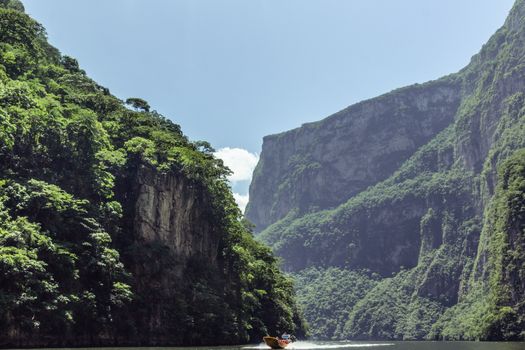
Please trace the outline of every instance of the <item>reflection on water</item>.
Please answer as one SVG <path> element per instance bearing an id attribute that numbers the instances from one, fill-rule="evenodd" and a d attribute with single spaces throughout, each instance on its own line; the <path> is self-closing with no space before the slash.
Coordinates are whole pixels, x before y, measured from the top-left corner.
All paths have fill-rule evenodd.
<path id="1" fill-rule="evenodd" d="M 302 350 L 348 349 L 370 349 L 393 350 L 525 350 L 525 343 L 497 342 L 405 342 L 379 342 L 369 341 L 323 342 L 311 341 L 313 342 L 300 341 L 290 345 L 287 349 Z M 270 349 L 263 343 L 256 345 L 238 347 L 236 350 L 241 350 Z M 215 350 L 234 350 L 234 348 L 225 348 L 221 349 L 215 348 L 209 348 Z"/>
<path id="2" fill-rule="evenodd" d="M 376 342 L 370 341 L 356 342 L 352 341 L 340 342 L 320 342 L 314 341 L 310 342 L 304 341 L 300 341 L 290 345 L 286 350 L 314 350 L 337 349 L 358 349 L 363 348 L 370 349 L 393 350 L 525 350 L 525 343 L 497 342 L 490 343 L 486 342 Z M 263 343 L 251 345 L 237 346 L 199 347 L 157 347 L 127 348 L 123 347 L 117 348 L 99 348 L 95 350 L 207 350 L 265 350 L 270 348 Z M 94 350 L 93 348 L 77 348 L 76 350 Z M 69 349 L 59 349 L 63 350 Z"/>
<path id="3" fill-rule="evenodd" d="M 375 343 L 353 342 L 318 342 L 318 343 L 302 341 L 298 341 L 289 345 L 286 349 L 305 350 L 316 349 L 314 350 L 327 349 L 354 348 L 363 347 L 374 347 L 393 346 L 393 343 Z M 269 349 L 269 347 L 263 343 L 258 345 L 246 346 L 242 347 L 242 349 Z"/>
<path id="4" fill-rule="evenodd" d="M 384 348 L 384 350 L 525 350 L 525 343 L 511 342 L 351 342 L 304 342 L 300 341 L 291 345 L 286 349 L 293 349 L 308 350 L 313 349 L 317 350 L 353 348 L 357 349 L 361 348 L 374 349 Z M 257 345 L 245 346 L 241 349 L 270 349 L 263 343 Z"/>

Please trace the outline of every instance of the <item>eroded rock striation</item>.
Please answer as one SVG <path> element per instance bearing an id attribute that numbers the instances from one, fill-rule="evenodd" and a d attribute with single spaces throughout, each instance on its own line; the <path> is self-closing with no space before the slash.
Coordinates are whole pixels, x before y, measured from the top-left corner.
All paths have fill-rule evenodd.
<path id="1" fill-rule="evenodd" d="M 183 266 L 190 258 L 198 257 L 204 259 L 211 265 L 217 266 L 217 257 L 219 249 L 219 234 L 214 226 L 213 221 L 211 198 L 196 185 L 183 176 L 169 173 L 160 173 L 148 166 L 141 166 L 137 172 L 135 192 L 136 200 L 134 211 L 133 228 L 136 236 L 148 243 L 159 241 L 165 243 Z"/>

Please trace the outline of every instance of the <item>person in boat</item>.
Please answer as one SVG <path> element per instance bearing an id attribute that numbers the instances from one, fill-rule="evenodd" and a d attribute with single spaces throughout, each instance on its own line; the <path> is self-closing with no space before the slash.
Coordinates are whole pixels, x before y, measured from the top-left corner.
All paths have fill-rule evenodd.
<path id="1" fill-rule="evenodd" d="M 281 336 L 277 335 L 276 337 L 268 336 L 270 335 L 263 337 L 263 339 L 264 343 L 273 349 L 284 349 L 291 343 L 295 341 L 293 336 L 290 335 L 285 332 Z M 277 334 L 281 333 L 278 330 Z"/>

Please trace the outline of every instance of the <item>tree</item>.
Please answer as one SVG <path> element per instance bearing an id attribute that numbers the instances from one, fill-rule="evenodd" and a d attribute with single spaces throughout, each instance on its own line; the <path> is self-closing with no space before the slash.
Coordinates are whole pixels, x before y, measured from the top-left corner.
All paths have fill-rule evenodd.
<path id="1" fill-rule="evenodd" d="M 17 0 L 0 0 L 0 7 L 3 7 L 8 9 L 12 9 L 22 12 L 26 11 L 21 1 Z"/>
<path id="2" fill-rule="evenodd" d="M 63 56 L 61 60 L 61 62 L 64 68 L 72 72 L 80 72 L 80 69 L 78 61 L 74 58 L 67 56 Z"/>
<path id="3" fill-rule="evenodd" d="M 39 48 L 36 39 L 45 33 L 44 28 L 38 23 L 25 14 L 15 10 L 0 9 L 0 42 L 15 45 L 19 45 L 27 48 L 31 54 L 38 55 Z"/>
<path id="4" fill-rule="evenodd" d="M 129 98 L 124 102 L 128 105 L 130 105 L 136 110 L 137 110 L 145 112 L 149 112 L 150 110 L 150 106 L 147 101 L 144 100 L 140 98 Z"/>

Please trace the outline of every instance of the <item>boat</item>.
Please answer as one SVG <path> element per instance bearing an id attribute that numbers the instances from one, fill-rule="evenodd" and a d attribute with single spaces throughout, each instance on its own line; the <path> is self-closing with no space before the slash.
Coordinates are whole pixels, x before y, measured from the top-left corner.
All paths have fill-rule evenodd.
<path id="1" fill-rule="evenodd" d="M 273 349 L 285 349 L 288 344 L 289 346 L 290 342 L 289 340 L 280 339 L 276 337 L 268 336 L 263 337 L 263 339 L 264 343 Z"/>

